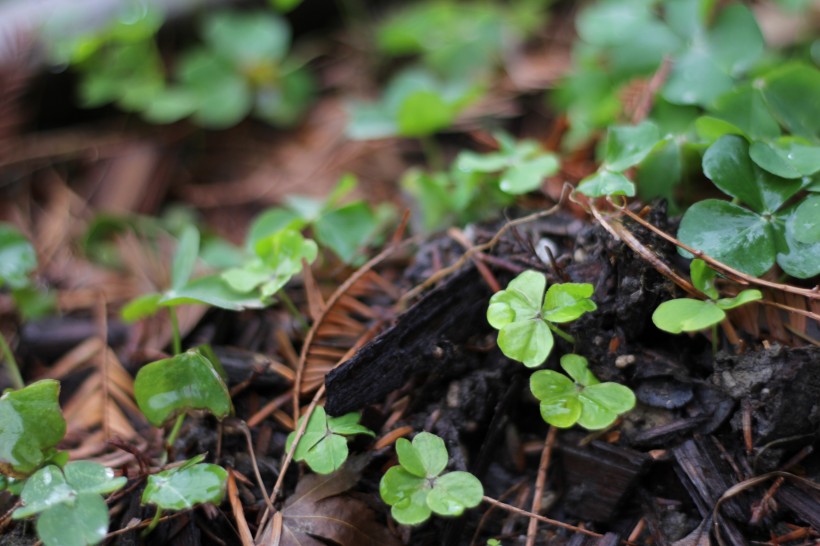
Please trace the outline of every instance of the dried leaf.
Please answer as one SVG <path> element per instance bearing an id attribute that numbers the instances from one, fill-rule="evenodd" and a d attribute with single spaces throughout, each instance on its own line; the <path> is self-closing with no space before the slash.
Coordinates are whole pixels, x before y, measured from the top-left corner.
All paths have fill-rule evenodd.
<path id="1" fill-rule="evenodd" d="M 286 501 L 282 514 L 284 523 L 280 542 L 280 546 L 290 546 L 323 545 L 328 541 L 344 546 L 398 546 L 402 543 L 384 526 L 374 520 L 372 511 L 363 501 L 341 494 L 348 490 L 358 481 L 361 470 L 367 462 L 367 457 L 353 457 L 341 468 L 333 474 L 325 475 L 307 475 L 297 485 L 295 493 Z"/>

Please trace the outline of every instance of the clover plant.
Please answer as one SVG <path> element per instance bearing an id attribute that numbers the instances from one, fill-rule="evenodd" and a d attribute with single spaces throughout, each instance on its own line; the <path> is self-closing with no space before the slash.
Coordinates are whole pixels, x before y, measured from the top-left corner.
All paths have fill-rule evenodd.
<path id="1" fill-rule="evenodd" d="M 267 209 L 256 218 L 249 229 L 246 245 L 251 252 L 261 240 L 286 228 L 298 231 L 310 229 L 317 242 L 323 247 L 329 248 L 345 263 L 358 263 L 361 257 L 361 250 L 376 236 L 380 229 L 393 215 L 393 210 L 388 204 L 375 209 L 362 199 L 345 203 L 341 202 L 357 185 L 356 177 L 346 174 L 326 198 L 321 200 L 305 196 L 290 195 L 285 198 L 284 206 Z M 311 241 L 302 244 L 312 245 Z"/>
<path id="2" fill-rule="evenodd" d="M 69 64 L 81 74 L 79 93 L 84 107 L 98 107 L 112 102 L 124 110 L 138 112 L 149 122 L 170 123 L 190 116 L 195 123 L 205 128 L 222 129 L 236 124 L 249 114 L 274 125 L 289 126 L 297 122 L 312 99 L 314 86 L 312 78 L 303 65 L 287 55 L 291 36 L 290 29 L 285 21 L 272 13 L 260 12 L 214 12 L 206 15 L 201 26 L 202 44 L 182 52 L 174 65 L 173 79 L 168 76 L 156 43 L 156 34 L 163 23 L 164 15 L 155 8 L 148 9 L 139 2 L 124 3 L 119 17 L 108 27 L 69 39 L 60 38 L 60 34 L 68 34 L 77 21 L 58 21 L 46 32 L 51 38 L 52 59 L 58 64 Z"/>
<path id="3" fill-rule="evenodd" d="M 540 412 L 543 419 L 551 425 L 561 428 L 569 428 L 576 423 L 590 430 L 598 430 L 610 426 L 619 415 L 631 410 L 636 404 L 635 394 L 627 387 L 613 382 L 601 383 L 588 368 L 587 358 L 574 354 L 568 354 L 561 357 L 560 364 L 570 377 L 551 370 L 542 370 L 534 372 L 530 379 L 530 388 L 534 396 L 540 400 Z"/>
<path id="4" fill-rule="evenodd" d="M 338 417 L 329 417 L 322 406 L 317 406 L 312 413 L 302 436 L 299 441 L 293 457 L 295 461 L 304 461 L 315 472 L 319 474 L 328 474 L 333 472 L 343 465 L 348 456 L 347 437 L 358 434 L 374 436 L 372 431 L 359 424 L 361 416 L 357 411 Z M 286 443 L 286 451 L 290 451 L 291 447 L 296 435 L 295 431 L 288 435 Z M 301 416 L 297 427 L 301 427 L 305 417 Z"/>
<path id="5" fill-rule="evenodd" d="M 439 74 L 446 74 L 461 78 L 475 78 L 487 75 L 502 60 L 512 44 L 524 37 L 530 30 L 537 28 L 543 19 L 539 4 L 545 4 L 540 1 L 516 0 L 503 6 L 490 3 L 461 3 L 449 1 L 431 1 L 405 4 L 380 23 L 376 31 L 376 45 L 382 53 L 394 57 L 419 56 L 422 63 Z"/>
<path id="6" fill-rule="evenodd" d="M 787 274 L 800 278 L 810 278 L 820 273 L 820 241 L 816 229 L 798 224 L 799 219 L 805 221 L 816 198 L 811 199 L 809 206 L 789 204 L 790 199 L 813 182 L 809 177 L 785 179 L 768 172 L 753 162 L 749 155 L 749 143 L 738 135 L 724 135 L 708 148 L 703 159 L 703 171 L 721 191 L 733 198 L 736 202 L 708 199 L 696 203 L 688 209 L 681 220 L 678 237 L 684 243 L 750 275 L 759 276 L 767 272 L 776 262 Z"/>
<path id="7" fill-rule="evenodd" d="M 382 478 L 379 486 L 380 496 L 391 507 L 391 514 L 397 522 L 407 525 L 416 525 L 424 522 L 434 513 L 444 516 L 460 516 L 466 509 L 475 507 L 481 502 L 483 495 L 483 488 L 479 480 L 470 473 L 462 471 L 442 473 L 447 465 L 449 456 L 443 440 L 437 436 L 424 431 L 415 436 L 412 442 L 400 437 L 396 444 L 399 465 L 391 467 Z"/>
<path id="8" fill-rule="evenodd" d="M 348 136 L 354 139 L 377 139 L 395 136 L 414 137 L 428 137 L 439 131 L 450 127 L 460 112 L 481 94 L 480 87 L 468 81 L 453 78 L 446 81 L 422 68 L 410 67 L 396 75 L 387 85 L 381 98 L 376 102 L 352 102 L 349 107 Z"/>
<path id="9" fill-rule="evenodd" d="M 713 327 L 713 338 L 716 342 L 716 325 L 724 320 L 726 316 L 725 311 L 762 298 L 762 293 L 755 289 L 747 289 L 740 292 L 737 296 L 730 298 L 720 298 L 719 293 L 714 283 L 717 273 L 706 265 L 705 261 L 698 259 L 693 259 L 690 265 L 690 276 L 693 284 L 696 288 L 707 296 L 708 300 L 700 300 L 689 298 L 682 298 L 670 300 L 663 303 L 653 313 L 652 320 L 659 329 L 672 333 L 691 332 L 702 330 L 709 327 Z"/>
<path id="10" fill-rule="evenodd" d="M 584 283 L 570 283 L 554 284 L 544 293 L 547 284 L 546 277 L 540 272 L 529 270 L 520 274 L 508 284 L 507 288 L 493 295 L 487 311 L 488 322 L 499 331 L 498 346 L 507 357 L 521 362 L 528 367 L 536 367 L 542 364 L 549 355 L 554 345 L 553 332 L 574 344 L 573 338 L 557 327 L 554 323 L 565 323 L 575 320 L 587 312 L 593 311 L 598 307 L 590 298 L 593 292 L 593 285 Z"/>
<path id="11" fill-rule="evenodd" d="M 498 173 L 499 179 L 498 185 L 501 191 L 513 195 L 528 193 L 539 188 L 545 178 L 554 174 L 558 171 L 559 163 L 557 156 L 542 149 L 536 142 L 528 140 L 516 141 L 506 134 L 498 133 L 496 139 L 500 145 L 500 151 L 486 154 L 479 154 L 468 151 L 461 152 L 456 160 L 455 169 L 469 173 Z"/>
<path id="12" fill-rule="evenodd" d="M 199 504 L 209 503 L 220 504 L 225 495 L 227 480 L 227 471 L 219 465 L 203 463 L 204 455 L 198 455 L 178 466 L 161 471 L 148 477 L 141 499 L 142 505 L 155 505 L 157 510 L 151 523 L 144 533 L 149 534 L 156 526 L 164 510 L 179 511 L 189 509 Z"/>
<path id="13" fill-rule="evenodd" d="M 46 546 L 80 546 L 93 545 L 102 542 L 108 532 L 109 518 L 108 509 L 102 495 L 113 492 L 124 486 L 127 481 L 125 477 L 114 477 L 114 471 L 92 461 L 76 461 L 67 463 L 63 468 L 53 465 L 44 466 L 26 480 L 20 496 L 23 506 L 13 512 L 12 517 L 16 520 L 37 515 L 36 526 L 37 534 Z"/>

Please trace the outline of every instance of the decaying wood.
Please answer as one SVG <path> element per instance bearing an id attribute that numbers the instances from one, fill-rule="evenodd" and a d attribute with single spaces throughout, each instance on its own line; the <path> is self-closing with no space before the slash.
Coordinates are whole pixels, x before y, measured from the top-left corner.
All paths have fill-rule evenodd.
<path id="1" fill-rule="evenodd" d="M 572 513 L 584 519 L 603 522 L 611 519 L 623 499 L 631 490 L 636 480 L 651 462 L 651 458 L 644 454 L 633 450 L 597 441 L 585 447 L 561 445 L 561 458 L 567 481 L 570 485 L 578 486 L 580 495 L 567 505 L 567 509 Z"/>
<path id="2" fill-rule="evenodd" d="M 491 329 L 485 318 L 485 311 L 490 292 L 473 266 L 469 266 L 433 291 L 402 315 L 394 326 L 360 349 L 358 353 L 328 374 L 326 379 L 327 399 L 325 409 L 331 415 L 341 415 L 379 401 L 390 392 L 402 386 L 412 375 L 424 373 L 444 364 L 442 345 L 464 345 L 469 338 L 488 333 Z"/>

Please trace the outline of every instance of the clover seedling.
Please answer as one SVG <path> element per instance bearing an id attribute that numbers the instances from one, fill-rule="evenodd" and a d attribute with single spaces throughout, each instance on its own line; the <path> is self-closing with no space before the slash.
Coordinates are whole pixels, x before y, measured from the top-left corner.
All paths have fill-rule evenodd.
<path id="1" fill-rule="evenodd" d="M 228 416 L 232 410 L 230 395 L 227 388 L 214 363 L 198 349 L 193 349 L 169 358 L 150 363 L 142 367 L 135 378 L 134 391 L 137 404 L 150 423 L 159 427 L 171 420 L 190 411 L 199 410 L 206 410 L 219 419 Z"/>
<path id="2" fill-rule="evenodd" d="M 483 495 L 483 488 L 479 480 L 469 472 L 458 471 L 441 474 L 447 465 L 449 456 L 443 440 L 438 436 L 422 431 L 411 442 L 401 437 L 396 443 L 396 450 L 400 464 L 390 468 L 382 478 L 379 489 L 381 497 L 391 508 L 392 517 L 401 524 L 410 525 L 420 524 L 428 519 L 432 513 L 444 516 L 459 516 L 468 508 L 473 508 L 481 502 Z"/>
<path id="3" fill-rule="evenodd" d="M 330 249 L 344 262 L 349 264 L 355 262 L 360 256 L 360 251 L 376 234 L 379 228 L 391 213 L 387 208 L 374 210 L 366 201 L 358 200 L 343 204 L 339 202 L 357 186 L 357 179 L 352 175 L 344 175 L 327 198 L 320 200 L 305 196 L 294 195 L 286 197 L 284 207 L 271 208 L 261 214 L 253 223 L 248 232 L 247 245 L 251 252 L 261 239 L 275 234 L 286 228 L 297 230 L 311 229 L 314 237 L 321 245 Z"/>
<path id="4" fill-rule="evenodd" d="M 377 139 L 395 136 L 416 137 L 426 137 L 450 126 L 461 111 L 477 97 L 478 89 L 466 80 L 455 80 L 444 82 L 432 74 L 420 68 L 409 68 L 394 77 L 387 86 L 381 100 L 376 103 L 355 103 L 350 106 L 350 119 L 347 129 L 348 136 L 355 139 Z"/>
<path id="5" fill-rule="evenodd" d="M 717 348 L 717 324 L 724 320 L 726 316 L 725 311 L 762 298 L 762 293 L 754 288 L 741 291 L 737 296 L 730 298 L 719 298 L 719 293 L 713 282 L 718 274 L 706 265 L 705 261 L 698 259 L 693 259 L 690 265 L 690 275 L 693 285 L 708 297 L 706 301 L 687 298 L 673 299 L 663 303 L 653 312 L 652 320 L 659 329 L 672 333 L 693 332 L 712 327 L 713 348 Z"/>
<path id="6" fill-rule="evenodd" d="M 604 161 L 596 173 L 587 177 L 581 181 L 577 188 L 579 192 L 591 197 L 598 197 L 606 195 L 616 195 L 635 196 L 635 186 L 622 172 L 641 162 L 661 141 L 659 129 L 652 121 L 645 121 L 636 126 L 614 126 L 609 129 L 606 142 L 606 149 Z"/>
<path id="7" fill-rule="evenodd" d="M 58 398 L 61 384 L 55 380 L 41 380 L 19 390 L 7 390 L 0 398 L 0 473 L 16 478 L 23 478 L 31 474 L 55 456 L 55 447 L 62 439 L 66 431 L 66 423 L 60 410 Z"/>
<path id="8" fill-rule="evenodd" d="M 148 477 L 147 483 L 140 502 L 144 505 L 150 504 L 157 506 L 157 511 L 150 525 L 146 530 L 146 534 L 155 528 L 163 510 L 170 510 L 177 511 L 189 509 L 199 504 L 207 503 L 220 504 L 226 491 L 227 473 L 224 468 L 214 464 L 202 463 L 205 455 L 199 455 L 186 461 L 180 466 L 159 472 Z"/>
<path id="9" fill-rule="evenodd" d="M 36 523 L 38 536 L 46 546 L 86 546 L 100 543 L 107 534 L 109 519 L 108 509 L 101 495 L 120 489 L 127 481 L 125 477 L 115 477 L 111 469 L 90 461 L 68 462 L 62 470 L 53 464 L 43 467 L 27 479 L 21 493 L 22 506 L 13 513 L 13 519 L 20 519 L 39 514 Z"/>
<path id="10" fill-rule="evenodd" d="M 593 311 L 598 307 L 590 298 L 593 292 L 592 284 L 571 283 L 553 284 L 544 296 L 546 285 L 546 277 L 541 273 L 531 270 L 522 273 L 510 282 L 507 288 L 492 296 L 487 313 L 488 322 L 499 331 L 498 346 L 507 357 L 521 362 L 530 367 L 536 367 L 542 364 L 549 355 L 554 345 L 553 332 L 573 344 L 575 340 L 553 324 L 574 321 L 587 312 Z"/>
<path id="11" fill-rule="evenodd" d="M 322 406 L 317 406 L 312 413 L 306 427 L 293 456 L 294 460 L 306 462 L 313 471 L 319 474 L 328 474 L 340 468 L 348 456 L 347 436 L 359 434 L 374 436 L 372 431 L 359 424 L 360 413 L 354 412 L 338 417 L 329 417 Z M 288 435 L 286 443 L 286 451 L 290 450 L 296 435 L 295 431 Z M 299 418 L 298 428 L 304 423 L 305 416 Z"/>
<path id="12" fill-rule="evenodd" d="M 806 229 L 798 221 L 805 221 L 806 210 L 799 204 L 785 206 L 791 198 L 811 183 L 811 178 L 785 179 L 774 175 L 755 164 L 749 156 L 749 143 L 738 135 L 724 135 L 708 148 L 703 158 L 703 171 L 721 191 L 745 204 L 748 208 L 724 200 L 708 199 L 696 203 L 687 210 L 681 221 L 678 237 L 682 242 L 728 265 L 751 275 L 758 276 L 768 271 L 776 262 L 787 274 L 800 278 L 810 278 L 820 273 L 820 235 L 816 230 Z M 682 250 L 683 255 L 692 256 Z"/>
<path id="13" fill-rule="evenodd" d="M 544 151 L 536 142 L 527 140 L 517 142 L 507 135 L 499 134 L 495 136 L 500 145 L 500 151 L 487 154 L 479 154 L 468 151 L 460 153 L 456 162 L 456 168 L 462 171 L 470 173 L 499 173 L 499 187 L 503 192 L 514 195 L 524 194 L 539 188 L 544 178 L 555 174 L 559 167 L 559 162 L 555 154 Z"/>
<path id="14" fill-rule="evenodd" d="M 633 409 L 636 400 L 633 393 L 628 387 L 612 382 L 600 383 L 588 368 L 588 362 L 584 357 L 574 354 L 561 356 L 560 364 L 570 377 L 551 370 L 536 371 L 530 378 L 530 387 L 534 396 L 540 400 L 540 411 L 543 419 L 551 425 L 561 428 L 568 428 L 576 423 L 590 430 L 596 430 L 605 428 L 612 424 L 619 415 Z"/>

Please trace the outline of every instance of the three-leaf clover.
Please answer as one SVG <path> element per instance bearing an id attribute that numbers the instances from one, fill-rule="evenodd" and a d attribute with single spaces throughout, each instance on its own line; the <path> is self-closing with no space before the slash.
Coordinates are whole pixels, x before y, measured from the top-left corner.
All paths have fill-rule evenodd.
<path id="1" fill-rule="evenodd" d="M 312 263 L 318 254 L 318 248 L 314 240 L 306 239 L 297 229 L 285 228 L 256 242 L 254 246 L 255 256 L 240 267 L 230 269 L 222 273 L 221 277 L 234 290 L 240 293 L 248 293 L 258 290 L 262 301 L 266 301 L 277 292 L 296 274 L 302 270 L 302 260 Z"/>
<path id="2" fill-rule="evenodd" d="M 698 331 L 715 325 L 724 320 L 726 316 L 725 311 L 762 298 L 762 293 L 754 288 L 741 291 L 737 296 L 730 298 L 720 298 L 714 283 L 717 273 L 706 265 L 705 261 L 698 259 L 693 259 L 690 265 L 690 275 L 693 285 L 707 296 L 709 300 L 699 300 L 688 298 L 673 299 L 662 303 L 654 312 L 652 318 L 655 325 L 662 330 L 672 333 L 689 332 Z"/>
<path id="3" fill-rule="evenodd" d="M 754 276 L 764 275 L 776 262 L 787 274 L 800 278 L 809 278 L 820 273 L 820 238 L 813 237 L 796 222 L 804 216 L 797 205 L 784 206 L 790 198 L 811 183 L 811 178 L 783 179 L 761 168 L 750 159 L 748 141 L 736 135 L 724 135 L 708 148 L 703 159 L 703 171 L 721 191 L 745 204 L 748 208 L 724 200 L 708 199 L 696 203 L 685 212 L 677 236 L 684 243 L 730 266 Z M 680 251 L 682 255 L 691 256 L 684 251 Z"/>
<path id="4" fill-rule="evenodd" d="M 566 338 L 570 337 L 552 323 L 563 323 L 575 320 L 587 312 L 593 311 L 598 307 L 590 298 L 593 292 L 593 285 L 585 283 L 565 283 L 552 285 L 544 296 L 546 277 L 540 272 L 529 270 L 519 275 L 509 283 L 508 287 L 492 296 L 487 313 L 488 322 L 495 328 L 499 330 L 498 345 L 505 355 L 530 367 L 536 367 L 542 364 L 549 355 L 554 345 L 552 331 Z"/>
<path id="5" fill-rule="evenodd" d="M 635 396 L 628 387 L 612 382 L 601 383 L 588 368 L 588 362 L 584 357 L 574 354 L 568 354 L 561 357 L 560 364 L 572 379 L 560 373 L 550 370 L 535 371 L 530 379 L 530 387 L 534 396 L 540 400 L 540 410 L 542 417 L 547 423 L 560 428 L 568 428 L 576 423 L 590 430 L 596 430 L 605 428 L 612 424 L 619 415 L 632 409 L 635 404 Z"/>
<path id="6" fill-rule="evenodd" d="M 426 521 L 433 512 L 445 516 L 460 516 L 465 509 L 475 507 L 481 502 L 483 495 L 483 488 L 479 480 L 469 472 L 457 471 L 442 474 L 447 465 L 448 453 L 443 440 L 438 436 L 422 431 L 411 442 L 403 438 L 399 439 L 395 445 L 400 465 L 390 468 L 382 478 L 379 489 L 381 497 L 391 508 L 392 517 L 401 524 L 414 525 Z"/>
<path id="7" fill-rule="evenodd" d="M 499 188 L 506 193 L 514 195 L 527 193 L 540 187 L 545 177 L 555 174 L 559 167 L 559 161 L 555 154 L 544 151 L 536 141 L 524 140 L 517 142 L 509 136 L 502 133 L 495 136 L 501 148 L 498 152 L 483 154 L 467 151 L 460 153 L 456 161 L 456 168 L 462 171 L 470 173 L 499 173 Z"/>
<path id="8" fill-rule="evenodd" d="M 338 417 L 329 417 L 322 406 L 317 406 L 312 413 L 307 425 L 294 453 L 294 461 L 305 461 L 312 470 L 319 474 L 328 474 L 340 468 L 348 456 L 347 436 L 359 434 L 374 436 L 372 431 L 359 424 L 361 416 L 357 411 Z M 289 451 L 296 436 L 295 431 L 288 435 L 286 442 L 286 450 Z M 305 416 L 299 418 L 299 427 L 304 422 Z"/>
<path id="9" fill-rule="evenodd" d="M 88 461 L 69 462 L 63 469 L 53 465 L 45 466 L 27 479 L 21 493 L 22 507 L 13 512 L 13 518 L 19 519 L 39 514 L 36 523 L 37 534 L 46 546 L 84 546 L 97 544 L 103 540 L 107 533 L 109 522 L 108 508 L 101 495 L 120 489 L 127 481 L 125 477 L 115 478 L 112 470 L 94 462 Z"/>

